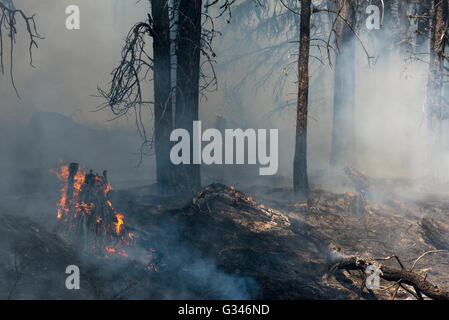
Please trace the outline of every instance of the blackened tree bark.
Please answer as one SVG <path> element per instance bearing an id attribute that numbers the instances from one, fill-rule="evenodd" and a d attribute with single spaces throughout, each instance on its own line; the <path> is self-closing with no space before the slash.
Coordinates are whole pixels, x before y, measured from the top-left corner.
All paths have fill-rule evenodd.
<path id="1" fill-rule="evenodd" d="M 201 33 L 202 0 L 180 0 L 178 10 L 179 14 L 176 52 L 177 60 L 176 85 L 177 92 L 175 116 L 175 124 L 176 128 L 184 128 L 190 133 L 191 141 L 191 150 L 193 150 L 193 142 L 194 138 L 193 129 L 193 121 L 198 120 L 199 81 L 200 75 Z M 177 166 L 178 174 L 178 184 L 181 189 L 189 189 L 193 191 L 200 188 L 201 184 L 200 179 L 200 169 L 199 165 L 193 163 L 193 152 L 191 152 L 191 164 L 181 164 Z"/>
<path id="2" fill-rule="evenodd" d="M 170 135 L 173 128 L 171 80 L 170 30 L 170 24 L 167 0 L 151 0 L 152 13 L 154 36 L 153 35 L 154 81 L 154 103 L 155 151 L 157 174 L 157 180 L 160 191 L 165 192 L 174 190 L 176 183 L 174 167 L 170 160 L 170 150 L 171 148 Z"/>
<path id="3" fill-rule="evenodd" d="M 293 187 L 295 194 L 307 196 L 309 189 L 307 171 L 307 129 L 308 107 L 309 75 L 308 68 L 309 60 L 310 38 L 311 1 L 312 0 L 301 0 L 300 25 L 299 58 L 298 59 L 298 98 L 297 107 L 296 130 L 296 138 L 293 171 Z"/>
<path id="4" fill-rule="evenodd" d="M 342 167 L 348 165 L 345 161 L 350 161 L 347 156 L 353 153 L 355 140 L 354 127 L 355 95 L 355 45 L 354 34 L 350 27 L 354 27 L 356 22 L 356 16 L 355 3 L 351 0 L 336 0 L 334 12 L 340 12 L 337 18 L 335 27 L 336 35 L 336 46 L 338 49 L 335 62 L 334 81 L 334 100 L 332 140 L 330 161 L 331 167 Z"/>

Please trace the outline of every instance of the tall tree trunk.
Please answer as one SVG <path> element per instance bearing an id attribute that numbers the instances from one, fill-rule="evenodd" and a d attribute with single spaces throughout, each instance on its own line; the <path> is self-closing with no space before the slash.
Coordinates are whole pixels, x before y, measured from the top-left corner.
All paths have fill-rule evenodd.
<path id="1" fill-rule="evenodd" d="M 157 174 L 157 181 L 161 192 L 172 191 L 176 185 L 176 181 L 174 173 L 174 166 L 170 160 L 170 150 L 171 148 L 170 135 L 173 128 L 172 107 L 171 94 L 171 67 L 170 44 L 170 23 L 169 18 L 168 5 L 166 0 L 151 0 L 152 15 L 154 32 L 153 44 L 154 66 L 154 99 L 155 133 L 155 150 Z"/>
<path id="2" fill-rule="evenodd" d="M 449 0 L 433 0 L 433 15 L 431 21 L 430 54 L 428 78 L 427 91 L 427 110 L 428 128 L 431 139 L 429 152 L 430 164 L 434 171 L 433 177 L 439 176 L 439 162 L 440 142 L 440 128 L 442 117 L 442 93 L 443 75 L 444 51 L 447 41 L 445 34 L 448 27 L 449 8 L 448 4 Z"/>
<path id="3" fill-rule="evenodd" d="M 309 75 L 308 68 L 309 60 L 310 38 L 311 1 L 312 0 L 301 0 L 300 25 L 300 38 L 299 47 L 298 70 L 298 97 L 297 108 L 296 131 L 296 138 L 294 159 L 293 172 L 293 186 L 295 194 L 307 195 L 309 189 L 307 171 L 307 128 L 308 106 Z"/>
<path id="4" fill-rule="evenodd" d="M 354 35 L 348 24 L 353 27 L 355 26 L 356 18 L 355 4 L 351 0 L 337 0 L 335 11 L 340 13 L 336 25 L 336 45 L 338 49 L 335 62 L 334 85 L 334 100 L 332 140 L 330 161 L 331 167 L 342 167 L 347 165 L 347 161 L 352 161 L 347 156 L 353 154 L 355 141 L 354 124 L 355 100 L 355 46 Z"/>
<path id="5" fill-rule="evenodd" d="M 176 84 L 177 90 L 175 120 L 176 128 L 184 128 L 190 133 L 191 141 L 191 150 L 193 150 L 193 140 L 195 139 L 193 131 L 193 122 L 199 119 L 198 112 L 200 63 L 201 43 L 201 26 L 202 0 L 180 0 L 179 5 L 179 19 L 178 24 L 177 47 L 176 53 L 177 57 L 177 63 Z M 191 164 L 180 164 L 177 169 L 179 171 L 178 178 L 178 185 L 183 189 L 195 190 L 200 188 L 200 166 L 197 164 L 193 164 L 193 152 L 191 152 Z"/>

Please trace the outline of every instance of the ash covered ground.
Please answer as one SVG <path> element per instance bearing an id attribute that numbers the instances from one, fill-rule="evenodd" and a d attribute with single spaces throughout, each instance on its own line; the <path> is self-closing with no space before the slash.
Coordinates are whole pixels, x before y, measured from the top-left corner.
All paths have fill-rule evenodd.
<path id="1" fill-rule="evenodd" d="M 414 299 L 413 294 L 402 288 L 396 291 L 391 282 L 381 279 L 381 289 L 370 291 L 363 287 L 364 279 L 360 272 L 344 270 L 329 272 L 340 259 L 352 256 L 371 258 L 383 258 L 395 254 L 408 269 L 423 252 L 449 249 L 449 201 L 444 197 L 429 196 L 417 190 L 411 199 L 398 192 L 405 189 L 403 181 L 372 179 L 349 167 L 341 176 L 332 178 L 353 190 L 339 194 L 328 192 L 316 185 L 307 199 L 300 200 L 293 198 L 291 190 L 283 187 L 239 185 L 211 183 L 195 194 L 160 195 L 155 185 L 110 190 L 108 197 L 115 210 L 123 214 L 126 231 L 133 234 L 136 243 L 129 247 L 125 256 L 94 252 L 79 244 L 85 240 L 83 235 L 69 237 L 61 230 L 57 215 L 57 207 L 61 194 L 61 183 L 52 172 L 42 173 L 47 179 L 39 179 L 22 190 L 18 188 L 2 196 L 1 207 L 0 241 L 3 260 L 0 269 L 0 294 L 2 299 L 392 299 Z M 414 268 L 414 272 L 426 276 L 426 280 L 447 290 L 449 286 L 447 278 L 448 258 L 445 253 L 434 253 L 422 258 Z M 65 286 L 67 265 L 78 265 L 81 273 L 81 290 L 67 290 Z M 396 260 L 390 259 L 384 263 L 389 266 L 399 268 Z M 384 190 L 399 190 L 396 194 Z"/>

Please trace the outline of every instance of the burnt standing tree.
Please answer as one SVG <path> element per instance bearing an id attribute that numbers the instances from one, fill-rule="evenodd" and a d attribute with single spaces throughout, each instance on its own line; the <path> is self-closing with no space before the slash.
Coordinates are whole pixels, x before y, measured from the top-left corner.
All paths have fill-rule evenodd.
<path id="1" fill-rule="evenodd" d="M 188 164 L 173 165 L 170 159 L 171 146 L 170 135 L 173 129 L 179 128 L 186 129 L 193 138 L 193 121 L 198 120 L 198 105 L 200 92 L 216 85 L 216 81 L 212 58 L 215 56 L 211 44 L 216 32 L 213 27 L 213 19 L 202 11 L 202 0 L 188 1 L 150 0 L 152 13 L 148 15 L 148 21 L 137 23 L 127 35 L 119 66 L 113 70 L 111 85 L 106 91 L 98 87 L 100 95 L 106 99 L 106 103 L 100 106 L 99 109 L 110 108 L 115 116 L 120 117 L 133 110 L 138 130 L 143 140 L 141 154 L 155 150 L 158 186 L 161 192 L 180 191 L 196 191 L 200 186 L 200 165 Z M 145 101 L 144 96 L 143 80 L 147 80 L 149 74 L 153 74 L 154 101 Z M 153 106 L 154 130 L 150 137 L 147 132 L 144 109 Z M 144 42 L 147 35 L 153 40 L 153 51 L 148 53 Z M 222 14 L 228 10 L 233 1 L 224 0 L 220 8 Z M 176 75 L 174 80 L 171 73 L 173 60 L 176 60 Z M 202 70 L 202 64 L 210 67 L 209 72 Z M 201 54 L 207 58 L 200 66 Z M 173 42 L 176 49 L 173 57 L 171 50 Z M 208 23 L 212 25 L 211 30 L 204 26 Z M 213 5 L 220 1 L 213 1 L 209 6 Z M 200 79 L 205 82 L 200 85 Z M 175 37 L 171 34 L 176 33 Z"/>
<path id="2" fill-rule="evenodd" d="M 141 152 L 154 147 L 155 151 L 158 185 L 161 192 L 172 190 L 176 184 L 173 165 L 170 160 L 170 134 L 173 128 L 171 77 L 170 28 L 169 8 L 167 0 L 150 0 L 151 11 L 146 22 L 137 23 L 127 35 L 125 45 L 122 51 L 122 57 L 119 66 L 113 70 L 111 86 L 107 91 L 99 88 L 99 92 L 108 102 L 100 108 L 109 107 L 117 117 L 127 114 L 130 110 L 134 111 L 138 130 L 143 140 Z M 148 137 L 145 124 L 145 119 L 142 118 L 142 109 L 152 104 L 154 105 L 154 137 Z M 143 99 L 143 89 L 141 81 L 152 71 L 153 73 L 154 102 L 148 102 Z M 153 51 L 152 56 L 147 52 L 145 46 L 145 35 L 151 36 L 153 43 Z"/>
<path id="3" fill-rule="evenodd" d="M 300 33 L 298 67 L 298 97 L 296 117 L 296 134 L 293 170 L 293 185 L 295 194 L 302 195 L 307 195 L 309 190 L 307 171 L 307 129 L 308 107 L 309 81 L 309 73 L 308 69 L 310 44 L 310 22 L 312 10 L 311 5 L 311 0 L 304 0 L 301 2 L 300 21 Z"/>
<path id="4" fill-rule="evenodd" d="M 171 74 L 170 30 L 170 23 L 168 6 L 165 0 L 152 0 L 151 2 L 153 17 L 153 26 L 152 30 L 154 63 L 154 102 L 155 150 L 157 173 L 157 180 L 161 191 L 168 190 L 172 190 L 176 184 L 174 171 L 174 167 L 170 160 L 170 135 L 173 128 L 172 99 L 172 92 L 171 87 L 172 83 Z"/>
<path id="5" fill-rule="evenodd" d="M 178 11 L 178 29 L 176 49 L 177 64 L 176 83 L 176 107 L 175 124 L 176 128 L 181 128 L 186 129 L 189 133 L 191 138 L 190 142 L 192 151 L 194 138 L 193 125 L 193 121 L 199 120 L 199 91 L 200 69 L 201 41 L 201 36 L 202 0 L 180 0 Z M 200 188 L 200 166 L 192 163 L 194 155 L 191 151 L 190 158 L 190 164 L 180 164 L 177 169 L 179 173 L 177 183 L 184 189 L 196 190 Z"/>
<path id="6" fill-rule="evenodd" d="M 308 189 L 307 162 L 307 131 L 309 76 L 309 57 L 315 58 L 320 64 L 324 65 L 325 53 L 330 64 L 332 52 L 336 52 L 338 60 L 336 74 L 337 87 L 335 97 L 337 106 L 336 115 L 339 123 L 335 127 L 336 144 L 345 142 L 352 131 L 344 127 L 349 119 L 342 117 L 344 113 L 352 112 L 351 101 L 354 94 L 354 79 L 351 75 L 354 67 L 349 66 L 349 76 L 344 61 L 349 61 L 353 62 L 355 44 L 351 43 L 356 38 L 370 61 L 371 57 L 355 31 L 356 21 L 354 3 L 350 0 L 329 0 L 312 7 L 312 3 L 292 0 L 288 1 L 273 1 L 256 1 L 260 6 L 250 7 L 251 1 L 243 1 L 235 7 L 241 11 L 240 16 L 244 18 L 242 29 L 245 33 L 245 41 L 241 41 L 235 45 L 259 44 L 254 49 L 238 58 L 252 56 L 247 65 L 251 68 L 240 85 L 254 74 L 261 75 L 254 80 L 257 87 L 267 84 L 271 76 L 276 73 L 277 69 L 282 69 L 281 75 L 273 85 L 275 94 L 277 99 L 281 96 L 288 72 L 298 62 L 298 90 L 295 102 L 289 100 L 284 104 L 276 107 L 266 115 L 270 116 L 293 105 L 296 105 L 296 122 L 295 151 L 293 165 L 293 188 L 295 193 L 305 195 Z M 297 43 L 298 32 L 300 36 L 300 47 L 299 58 L 294 61 L 286 61 L 282 58 L 290 55 L 290 43 Z M 266 46 L 257 43 L 266 40 L 279 39 L 278 43 Z M 310 19 L 311 14 L 315 14 L 313 28 L 311 28 Z M 333 43 L 334 39 L 340 50 L 338 54 Z M 251 16 L 247 14 L 248 10 L 255 10 Z M 316 52 L 310 52 L 311 47 L 317 48 Z M 349 112 L 344 106 L 349 101 Z M 318 13 L 329 13 L 329 19 L 324 15 Z M 337 128 L 350 132 L 338 132 Z M 264 69 L 267 65 L 271 66 Z"/>

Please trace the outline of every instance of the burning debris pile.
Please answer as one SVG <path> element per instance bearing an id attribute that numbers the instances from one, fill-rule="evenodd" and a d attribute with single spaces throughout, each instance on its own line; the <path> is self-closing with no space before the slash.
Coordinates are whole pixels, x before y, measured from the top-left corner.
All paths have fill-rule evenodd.
<path id="1" fill-rule="evenodd" d="M 113 208 L 112 204 L 108 197 L 109 193 L 112 189 L 108 182 L 106 170 L 101 176 L 91 170 L 88 172 L 80 167 L 76 162 L 69 165 L 64 165 L 54 172 L 63 184 L 61 191 L 61 197 L 57 206 L 58 210 L 57 218 L 59 219 L 58 231 L 80 246 L 82 250 L 92 250 L 96 255 L 117 256 L 128 257 L 125 247 L 135 245 L 134 234 L 128 231 L 124 224 L 124 215 Z"/>

